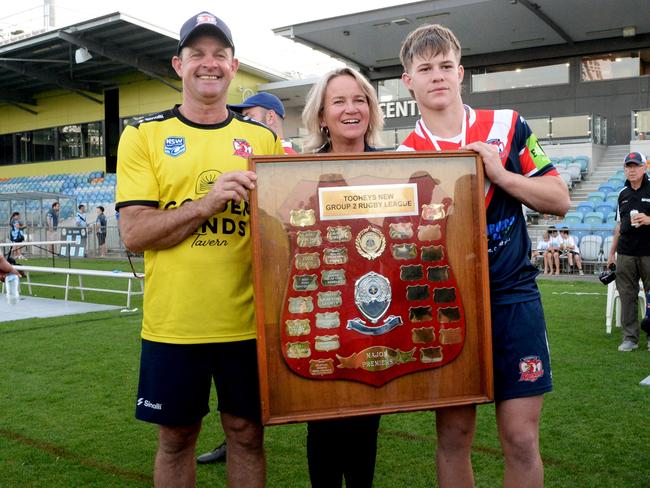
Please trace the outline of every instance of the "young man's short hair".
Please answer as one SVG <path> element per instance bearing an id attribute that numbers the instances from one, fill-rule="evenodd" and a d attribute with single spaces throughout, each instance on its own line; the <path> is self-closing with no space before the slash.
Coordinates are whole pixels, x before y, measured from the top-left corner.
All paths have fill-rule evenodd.
<path id="1" fill-rule="evenodd" d="M 422 26 L 411 32 L 402 44 L 400 52 L 400 60 L 405 72 L 409 72 L 414 57 L 426 55 L 430 54 L 434 56 L 440 53 L 446 53 L 450 51 L 456 56 L 459 62 L 461 55 L 461 49 L 460 42 L 452 31 L 443 25 L 436 24 Z"/>

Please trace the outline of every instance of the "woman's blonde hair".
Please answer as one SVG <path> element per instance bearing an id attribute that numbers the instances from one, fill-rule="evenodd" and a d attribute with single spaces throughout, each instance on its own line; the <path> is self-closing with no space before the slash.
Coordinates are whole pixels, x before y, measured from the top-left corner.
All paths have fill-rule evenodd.
<path id="1" fill-rule="evenodd" d="M 330 141 L 328 132 L 321 127 L 321 116 L 324 108 L 325 94 L 330 81 L 338 76 L 351 76 L 356 80 L 365 95 L 369 108 L 369 125 L 365 135 L 365 143 L 370 146 L 380 145 L 380 137 L 384 122 L 383 115 L 379 106 L 377 95 L 375 90 L 368 80 L 355 70 L 348 67 L 344 67 L 325 74 L 310 90 L 302 115 L 303 124 L 309 132 L 305 144 L 305 152 L 315 151 Z"/>

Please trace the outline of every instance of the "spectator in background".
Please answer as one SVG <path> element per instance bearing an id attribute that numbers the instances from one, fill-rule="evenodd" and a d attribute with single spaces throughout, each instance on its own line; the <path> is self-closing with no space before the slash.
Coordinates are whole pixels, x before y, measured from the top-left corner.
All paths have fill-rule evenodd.
<path id="1" fill-rule="evenodd" d="M 579 271 L 579 275 L 583 276 L 582 264 L 580 255 L 580 251 L 573 237 L 567 227 L 562 227 L 560 234 L 560 251 L 568 260 L 569 271 L 571 274 L 574 262 Z"/>
<path id="2" fill-rule="evenodd" d="M 103 206 L 99 206 L 96 208 L 97 212 L 97 216 L 95 224 L 95 231 L 97 236 L 99 253 L 100 257 L 104 257 L 107 255 L 106 248 L 107 222 L 107 220 L 104 212 L 105 210 Z"/>
<path id="3" fill-rule="evenodd" d="M 284 135 L 283 124 L 285 116 L 285 110 L 284 106 L 279 98 L 272 94 L 264 92 L 260 92 L 246 99 L 242 104 L 234 105 L 230 105 L 229 108 L 265 125 L 275 132 L 277 136 L 281 139 L 285 154 L 297 154 L 289 140 L 285 140 Z"/>
<path id="4" fill-rule="evenodd" d="M 60 202 L 54 202 L 51 206 L 46 215 L 46 239 L 49 241 L 54 241 L 58 240 L 57 235 L 59 219 L 60 206 Z M 58 254 L 58 246 L 52 245 L 50 248 L 50 252 L 53 254 Z"/>
<path id="5" fill-rule="evenodd" d="M 561 239 L 555 226 L 550 226 L 548 230 L 549 236 L 549 242 L 547 250 L 547 253 L 550 264 L 550 274 L 560 275 L 560 262 L 559 258 L 560 254 Z M 554 268 L 555 272 L 552 272 Z"/>
<path id="6" fill-rule="evenodd" d="M 544 268 L 543 274 L 552 274 L 552 263 L 550 262 L 548 250 L 549 245 L 550 237 L 548 232 L 544 232 L 542 239 L 539 240 L 536 249 L 532 253 L 532 259 L 534 264 L 536 264 L 540 257 L 543 260 Z"/>
<path id="7" fill-rule="evenodd" d="M 641 153 L 631 152 L 624 158 L 624 167 L 626 182 L 618 197 L 617 222 L 608 260 L 608 265 L 616 263 L 616 286 L 620 295 L 623 340 L 617 349 L 622 352 L 628 352 L 637 349 L 640 336 L 640 324 L 638 318 L 638 303 L 639 281 L 642 280 L 645 293 L 650 292 L 650 181 L 646 171 L 646 159 Z M 650 337 L 647 344 L 650 351 Z"/>
<path id="8" fill-rule="evenodd" d="M 11 216 L 9 221 L 10 233 L 9 237 L 11 242 L 15 243 L 19 243 L 25 241 L 24 230 L 26 227 L 22 222 L 20 212 L 13 212 Z M 22 252 L 23 247 L 22 246 L 18 247 L 13 247 L 13 255 L 16 260 L 21 259 L 26 259 Z"/>
<path id="9" fill-rule="evenodd" d="M 84 228 L 88 226 L 87 221 L 85 213 L 85 205 L 81 204 L 78 206 L 78 210 L 76 214 L 75 221 L 75 226 L 80 227 Z"/>

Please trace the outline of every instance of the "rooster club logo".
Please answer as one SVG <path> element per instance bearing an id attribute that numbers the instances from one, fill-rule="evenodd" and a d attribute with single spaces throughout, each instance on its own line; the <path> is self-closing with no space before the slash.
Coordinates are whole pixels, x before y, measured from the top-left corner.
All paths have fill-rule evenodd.
<path id="1" fill-rule="evenodd" d="M 498 150 L 499 154 L 501 158 L 504 152 L 505 148 L 504 142 L 497 138 L 495 139 L 490 139 L 485 142 L 489 144 L 496 146 Z"/>
<path id="2" fill-rule="evenodd" d="M 247 158 L 253 155 L 253 151 L 251 145 L 247 140 L 243 139 L 233 139 L 233 145 L 234 151 L 233 155 L 242 157 Z"/>
<path id="3" fill-rule="evenodd" d="M 542 361 L 540 360 L 538 356 L 528 356 L 520 359 L 519 366 L 520 377 L 519 381 L 525 381 L 534 382 L 544 374 L 543 365 Z"/>
<path id="4" fill-rule="evenodd" d="M 165 139 L 164 144 L 164 152 L 169 156 L 173 157 L 177 157 L 181 155 L 186 152 L 185 138 L 178 136 L 170 136 Z"/>

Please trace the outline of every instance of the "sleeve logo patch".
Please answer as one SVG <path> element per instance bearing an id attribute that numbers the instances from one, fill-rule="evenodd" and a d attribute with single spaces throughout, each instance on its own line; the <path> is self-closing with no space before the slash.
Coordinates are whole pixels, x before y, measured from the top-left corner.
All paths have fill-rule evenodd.
<path id="1" fill-rule="evenodd" d="M 172 157 L 177 157 L 181 155 L 186 152 L 186 146 L 184 137 L 175 136 L 171 136 L 166 138 L 164 142 L 164 153 Z"/>

